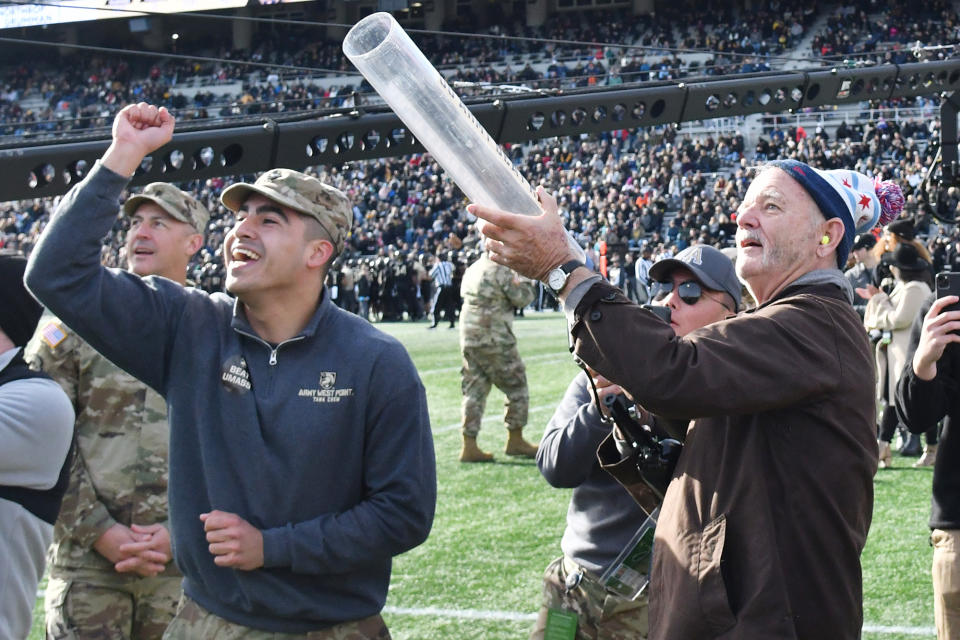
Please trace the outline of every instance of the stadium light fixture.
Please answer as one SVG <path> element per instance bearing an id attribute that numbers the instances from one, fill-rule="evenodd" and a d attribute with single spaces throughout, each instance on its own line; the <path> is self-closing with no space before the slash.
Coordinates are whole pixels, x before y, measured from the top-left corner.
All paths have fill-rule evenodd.
<path id="1" fill-rule="evenodd" d="M 805 108 L 920 95 L 952 96 L 960 87 L 960 58 L 893 65 L 824 68 L 693 79 L 689 81 L 623 85 L 591 89 L 539 90 L 477 99 L 467 106 L 498 144 L 517 143 L 552 137 L 574 137 L 614 130 L 663 126 L 714 118 L 794 111 Z M 367 103 L 361 106 L 250 118 L 238 125 L 216 122 L 206 125 L 185 124 L 169 144 L 153 153 L 158 161 L 138 171 L 131 184 L 141 185 L 158 180 L 177 182 L 259 172 L 279 166 L 295 169 L 422 152 L 422 147 L 387 106 Z M 0 146 L 0 191 L 5 201 L 60 195 L 83 174 L 78 168 L 92 166 L 109 144 L 109 133 L 100 138 L 68 137 L 30 141 L 19 140 Z M 959 173 L 946 155 L 948 180 L 960 181 Z M 944 145 L 956 144 L 956 133 L 948 135 L 949 123 L 943 123 Z M 169 162 L 173 150 L 180 162 Z"/>

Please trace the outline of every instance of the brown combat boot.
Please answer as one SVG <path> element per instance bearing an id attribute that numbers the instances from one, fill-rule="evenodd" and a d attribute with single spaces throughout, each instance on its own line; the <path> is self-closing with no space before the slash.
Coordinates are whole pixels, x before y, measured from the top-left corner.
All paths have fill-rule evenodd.
<path id="1" fill-rule="evenodd" d="M 463 435 L 463 444 L 459 459 L 462 462 L 474 463 L 475 462 L 493 462 L 494 458 L 492 454 L 482 451 L 477 444 L 476 437 Z"/>
<path id="2" fill-rule="evenodd" d="M 913 467 L 921 467 L 934 466 L 937 453 L 937 444 L 927 444 L 924 448 L 922 457 L 913 464 Z"/>
<path id="3" fill-rule="evenodd" d="M 512 456 L 520 456 L 530 458 L 535 458 L 537 453 L 538 447 L 524 440 L 520 429 L 508 430 L 508 440 L 505 449 L 505 454 Z"/>

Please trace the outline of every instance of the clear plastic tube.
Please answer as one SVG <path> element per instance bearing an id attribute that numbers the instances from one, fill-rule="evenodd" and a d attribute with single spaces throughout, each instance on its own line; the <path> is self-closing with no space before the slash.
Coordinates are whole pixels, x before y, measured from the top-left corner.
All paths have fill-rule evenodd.
<path id="1" fill-rule="evenodd" d="M 535 192 L 506 155 L 401 27 L 389 13 L 379 12 L 366 17 L 351 28 L 343 42 L 344 53 L 390 106 L 413 134 L 453 179 L 470 200 L 479 204 L 517 213 L 536 215 L 541 212 Z"/>

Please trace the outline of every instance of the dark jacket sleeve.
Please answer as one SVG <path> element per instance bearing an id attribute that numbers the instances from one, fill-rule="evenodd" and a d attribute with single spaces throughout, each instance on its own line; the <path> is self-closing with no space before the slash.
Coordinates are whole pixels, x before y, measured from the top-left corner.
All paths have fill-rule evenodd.
<path id="1" fill-rule="evenodd" d="M 910 343 L 906 363 L 897 385 L 896 394 L 896 411 L 901 422 L 913 433 L 924 432 L 935 426 L 946 414 L 952 398 L 960 391 L 955 377 L 956 353 L 955 345 L 949 345 L 937 365 L 937 375 L 933 380 L 925 381 L 915 375 L 912 364 L 913 357 L 918 347 L 924 319 L 936 296 L 932 294 L 924 303 L 911 328 Z"/>
<path id="2" fill-rule="evenodd" d="M 845 373 L 840 354 L 851 351 L 837 341 L 856 342 L 856 348 L 865 354 L 869 351 L 861 324 L 846 302 L 828 298 L 819 289 L 801 288 L 745 314 L 698 329 L 683 337 L 676 336 L 671 328 L 648 311 L 632 303 L 608 283 L 599 282 L 589 289 L 577 307 L 572 332 L 576 355 L 593 369 L 626 389 L 635 402 L 658 416 L 674 419 L 740 415 L 788 407 L 829 393 Z"/>
<path id="3" fill-rule="evenodd" d="M 581 370 L 569 385 L 561 401 L 546 427 L 537 452 L 537 463 L 542 475 L 552 486 L 560 488 L 575 488 L 585 481 L 596 464 L 596 450 L 603 438 L 610 433 L 610 424 L 602 421 L 600 412 L 592 400 L 587 375 Z"/>
<path id="4" fill-rule="evenodd" d="M 26 285 L 36 298 L 100 353 L 159 392 L 163 394 L 171 342 L 182 311 L 185 295 L 181 285 L 160 277 L 141 278 L 124 270 L 104 268 L 100 263 L 102 238 L 107 234 L 116 218 L 119 198 L 128 180 L 104 167 L 98 162 L 87 177 L 64 197 L 30 257 L 25 277 Z"/>

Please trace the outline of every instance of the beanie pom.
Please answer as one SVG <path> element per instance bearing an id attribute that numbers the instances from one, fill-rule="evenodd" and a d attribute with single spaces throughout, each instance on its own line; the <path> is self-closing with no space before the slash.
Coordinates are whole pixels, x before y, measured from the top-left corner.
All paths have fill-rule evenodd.
<path id="1" fill-rule="evenodd" d="M 881 206 L 881 212 L 879 220 L 879 225 L 884 226 L 898 218 L 903 209 L 905 200 L 901 189 L 898 185 L 891 181 L 883 181 L 877 180 L 875 186 L 876 194 Z"/>

